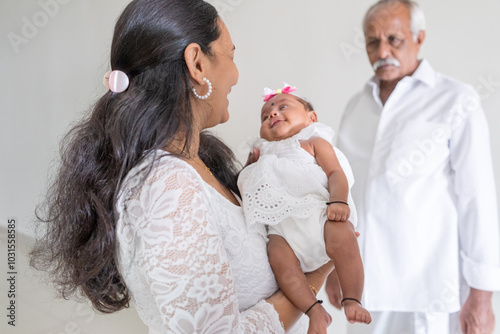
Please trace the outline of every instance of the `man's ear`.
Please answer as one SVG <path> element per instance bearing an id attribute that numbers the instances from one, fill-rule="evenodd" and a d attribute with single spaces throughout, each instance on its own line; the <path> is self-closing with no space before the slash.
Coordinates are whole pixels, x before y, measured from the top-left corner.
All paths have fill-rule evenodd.
<path id="1" fill-rule="evenodd" d="M 202 51 L 200 46 L 196 43 L 190 43 L 186 48 L 184 52 L 184 56 L 186 64 L 188 68 L 191 79 L 199 85 L 203 85 L 204 83 L 203 78 L 206 77 L 206 66 L 205 66 L 207 58 Z"/>
<path id="2" fill-rule="evenodd" d="M 419 50 L 422 45 L 424 41 L 426 36 L 425 31 L 426 30 L 420 30 L 417 36 L 417 40 L 416 41 L 418 45 L 419 48 Z"/>
<path id="3" fill-rule="evenodd" d="M 315 111 L 314 110 L 310 110 L 309 113 L 309 117 L 311 121 L 311 122 L 315 123 L 313 122 L 317 122 L 317 115 Z"/>

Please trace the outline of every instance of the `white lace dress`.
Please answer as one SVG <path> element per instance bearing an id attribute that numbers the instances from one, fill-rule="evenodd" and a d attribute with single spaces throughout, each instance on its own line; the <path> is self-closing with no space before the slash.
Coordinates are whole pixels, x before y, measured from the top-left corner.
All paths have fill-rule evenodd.
<path id="1" fill-rule="evenodd" d="M 163 157 L 156 161 L 148 175 L 148 166 L 152 159 L 148 159 L 129 173 L 123 186 L 116 206 L 117 228 L 117 260 L 120 272 L 129 290 L 140 318 L 149 326 L 149 334 L 166 333 L 283 333 L 277 312 L 272 306 L 263 300 L 273 294 L 278 288 L 267 258 L 266 241 L 259 232 L 247 230 L 241 208 L 234 205 L 204 181 L 189 164 L 162 151 L 158 151 Z M 295 329 L 303 333 L 308 328 L 303 319 Z"/>
<path id="2" fill-rule="evenodd" d="M 320 137 L 332 143 L 334 132 L 330 127 L 320 123 L 313 123 L 292 137 L 279 141 L 269 141 L 259 138 L 250 144 L 260 150 L 260 157 L 258 161 L 244 169 L 240 174 L 238 181 L 238 186 L 242 195 L 245 218 L 249 228 L 262 231 L 262 225 L 267 225 L 270 233 L 279 235 L 285 238 L 301 263 L 301 269 L 305 272 L 310 272 L 325 264 L 329 259 L 325 249 L 324 234 L 324 225 L 327 220 L 326 211 L 326 203 L 329 199 L 329 193 L 327 185 L 327 176 L 311 154 L 301 148 L 300 141 L 309 139 L 313 137 Z M 338 159 L 351 188 L 354 182 L 351 169 L 346 157 L 340 150 L 334 148 Z M 348 201 L 351 212 L 349 220 L 356 226 L 357 216 L 353 200 L 349 192 Z"/>

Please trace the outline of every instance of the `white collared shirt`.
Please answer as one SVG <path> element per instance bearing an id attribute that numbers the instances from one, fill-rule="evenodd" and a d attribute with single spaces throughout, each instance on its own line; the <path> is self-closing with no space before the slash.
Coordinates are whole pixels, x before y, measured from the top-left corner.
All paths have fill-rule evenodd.
<path id="1" fill-rule="evenodd" d="M 367 83 L 363 90 L 352 98 L 343 117 L 338 137 L 338 147 L 345 153 L 352 167 L 356 181 L 353 187 L 353 196 L 358 210 L 361 253 L 365 268 L 364 306 L 373 311 L 442 312 L 454 312 L 460 309 L 459 287 L 461 274 L 468 286 L 483 290 L 500 290 L 500 254 L 497 203 L 490 148 L 488 128 L 478 96 L 471 87 L 434 71 L 426 60 L 422 60 L 414 75 L 402 78 L 384 106 L 380 100 L 378 79 L 374 78 Z"/>

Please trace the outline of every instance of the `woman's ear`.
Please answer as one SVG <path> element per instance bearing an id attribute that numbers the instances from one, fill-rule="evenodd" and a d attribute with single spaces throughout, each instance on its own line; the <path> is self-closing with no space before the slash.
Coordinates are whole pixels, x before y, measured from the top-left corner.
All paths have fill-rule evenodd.
<path id="1" fill-rule="evenodd" d="M 190 43 L 186 48 L 184 52 L 184 56 L 185 60 L 187 66 L 192 80 L 194 80 L 199 86 L 204 84 L 203 78 L 206 77 L 206 66 L 205 66 L 207 58 L 202 51 L 200 46 L 196 43 Z"/>

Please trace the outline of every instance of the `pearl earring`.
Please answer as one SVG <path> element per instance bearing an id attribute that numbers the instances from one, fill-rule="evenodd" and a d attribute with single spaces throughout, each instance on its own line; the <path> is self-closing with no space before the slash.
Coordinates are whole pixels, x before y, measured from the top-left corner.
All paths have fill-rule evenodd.
<path id="1" fill-rule="evenodd" d="M 208 87 L 208 92 L 203 96 L 198 95 L 195 88 L 193 86 L 192 90 L 195 97 L 201 100 L 205 100 L 206 99 L 211 95 L 212 91 L 212 85 L 210 81 L 206 78 L 203 78 L 203 82 L 204 81 L 207 83 Z"/>

